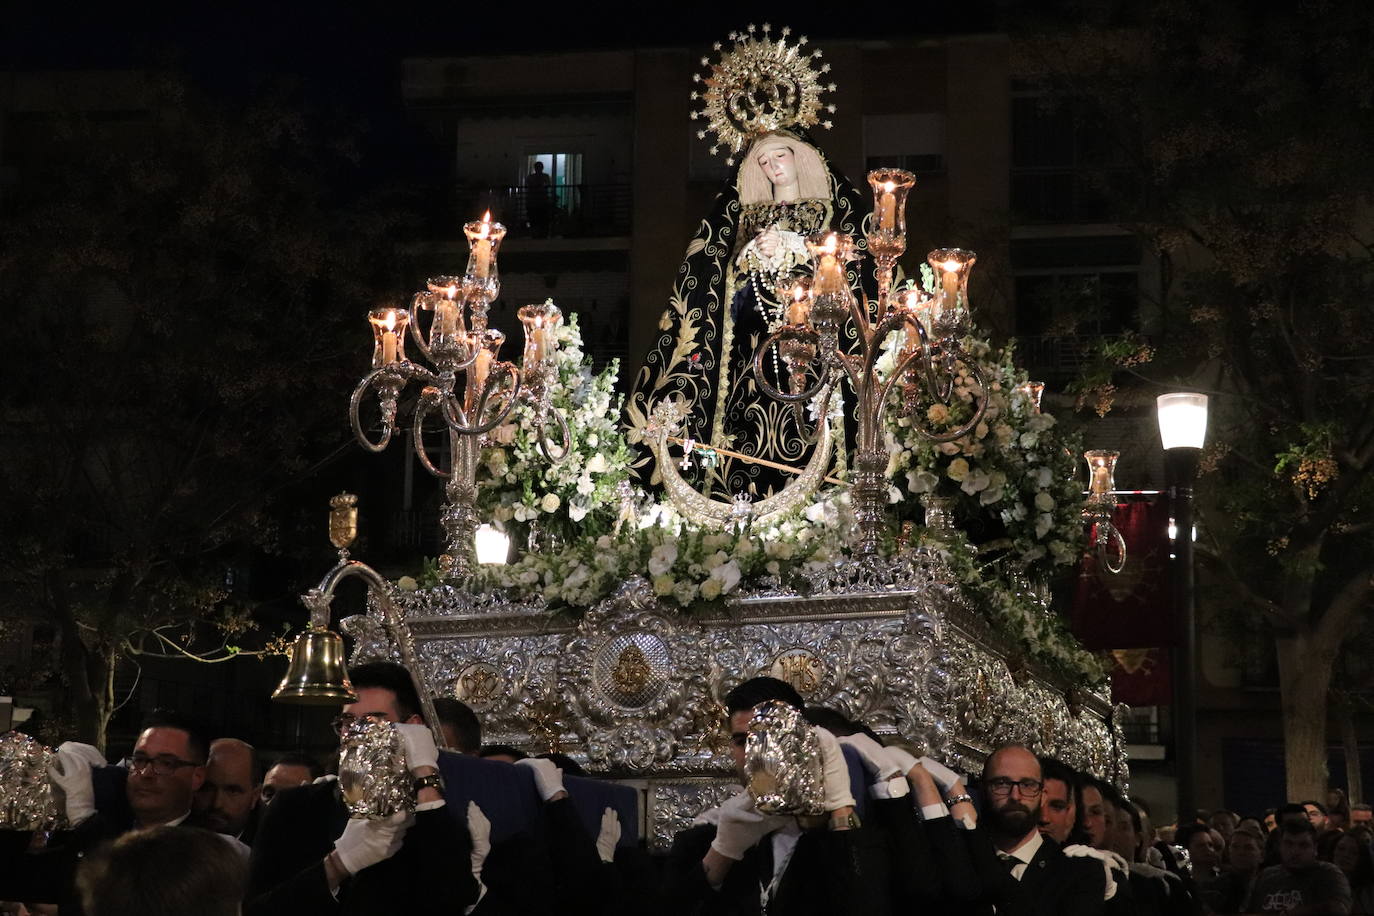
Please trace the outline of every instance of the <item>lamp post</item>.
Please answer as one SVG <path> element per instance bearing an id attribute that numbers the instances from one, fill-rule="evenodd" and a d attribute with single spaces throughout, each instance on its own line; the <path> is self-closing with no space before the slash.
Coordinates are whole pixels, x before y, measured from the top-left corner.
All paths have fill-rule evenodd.
<path id="1" fill-rule="evenodd" d="M 1178 618 L 1176 622 L 1178 645 L 1175 654 L 1174 698 L 1175 735 L 1179 823 L 1191 818 L 1197 809 L 1196 786 L 1196 723 L 1197 655 L 1194 581 L 1193 512 L 1193 488 L 1207 425 L 1208 399 L 1206 395 L 1191 393 L 1173 393 L 1157 397 L 1157 413 L 1162 445 L 1165 451 L 1166 479 L 1175 526 L 1178 533 L 1173 550 L 1172 593 Z"/>

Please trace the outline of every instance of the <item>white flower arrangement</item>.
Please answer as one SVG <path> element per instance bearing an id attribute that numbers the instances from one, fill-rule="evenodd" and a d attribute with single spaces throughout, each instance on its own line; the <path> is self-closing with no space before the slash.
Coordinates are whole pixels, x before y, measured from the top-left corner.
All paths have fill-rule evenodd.
<path id="1" fill-rule="evenodd" d="M 987 341 L 970 336 L 962 342 L 965 350 L 976 363 L 989 390 L 983 391 L 967 365 L 957 364 L 951 406 L 937 403 L 926 409 L 922 426 L 932 430 L 954 430 L 973 417 L 975 397 L 986 397 L 987 408 L 974 430 L 951 442 L 935 443 L 919 435 L 901 409 L 890 409 L 884 418 L 890 456 L 888 474 L 900 518 L 923 520 L 918 498 L 927 493 L 955 497 L 955 521 L 987 549 L 997 549 L 1034 577 L 1046 580 L 1078 560 L 1083 550 L 1082 485 L 1076 478 L 1078 442 L 1059 434 L 1054 416 L 1036 411 L 1030 397 L 1022 391 L 1028 376 L 1013 364 L 1011 346 L 994 353 Z M 889 372 L 894 361 L 886 355 L 886 367 Z"/>
<path id="2" fill-rule="evenodd" d="M 550 464 L 539 451 L 532 409 L 524 404 L 517 406 L 503 424 L 489 432 L 477 475 L 479 513 L 518 542 L 536 520 L 545 531 L 563 539 L 589 535 L 593 538 L 612 529 L 620 511 L 619 484 L 628 479 L 630 453 L 619 427 L 621 400 L 615 393 L 618 360 L 596 375 L 584 353 L 576 314 L 572 314 L 554 332 L 559 345 L 555 355 L 557 379 L 552 388 L 552 404 L 567 419 L 571 440 L 569 455 L 559 462 Z"/>
<path id="3" fill-rule="evenodd" d="M 692 526 L 670 506 L 638 494 L 633 523 L 619 525 L 631 456 L 619 423 L 620 403 L 613 393 L 616 366 L 594 375 L 583 353 L 575 315 L 560 327 L 554 405 L 565 412 L 572 436 L 571 452 L 563 461 L 552 465 L 540 454 L 529 408 L 522 406 L 489 435 L 478 476 L 479 510 L 499 527 L 518 535 L 533 520 L 564 541 L 560 548 L 526 552 L 511 565 L 478 567 L 478 584 L 520 597 L 539 597 L 553 609 L 585 610 L 608 596 L 627 578 L 644 575 L 663 602 L 687 610 L 713 605 L 747 589 L 793 585 L 804 589 L 808 575 L 826 571 L 849 558 L 848 534 L 853 528 L 848 491 L 838 489 L 792 518 L 740 534 Z M 1016 390 L 1027 378 L 1012 365 L 1010 348 L 993 355 L 985 342 L 969 338 L 964 345 L 988 381 L 988 407 L 977 428 L 954 442 L 935 445 L 917 435 L 897 409 L 887 413 L 889 499 L 899 517 L 921 518 L 918 496 L 933 492 L 957 497 L 956 514 L 962 525 L 996 529 L 998 548 L 1033 575 L 1043 576 L 1076 560 L 1082 548 L 1081 491 L 1073 476 L 1076 449 L 1068 451 L 1051 415 L 1037 414 Z M 1096 656 L 1081 649 L 1055 618 L 1046 615 L 1007 584 L 977 548 L 958 540 L 931 545 L 942 551 L 968 597 L 999 633 L 1021 645 L 1027 656 L 1071 678 L 1100 681 L 1103 668 Z M 974 394 L 982 394 L 966 367 L 960 366 L 953 406 L 933 405 L 924 418 L 937 428 L 955 428 L 971 416 Z M 892 371 L 891 354 L 880 361 L 880 371 Z"/>

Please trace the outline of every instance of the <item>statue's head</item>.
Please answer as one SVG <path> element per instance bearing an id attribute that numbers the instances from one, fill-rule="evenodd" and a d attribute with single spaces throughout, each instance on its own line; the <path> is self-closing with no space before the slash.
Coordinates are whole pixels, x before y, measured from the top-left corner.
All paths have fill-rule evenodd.
<path id="1" fill-rule="evenodd" d="M 738 180 L 739 197 L 742 204 L 771 202 L 776 199 L 775 189 L 796 182 L 798 191 L 795 199 L 823 199 L 831 196 L 829 177 L 820 155 L 814 147 L 791 134 L 773 133 L 760 138 L 749 148 L 741 163 Z"/>

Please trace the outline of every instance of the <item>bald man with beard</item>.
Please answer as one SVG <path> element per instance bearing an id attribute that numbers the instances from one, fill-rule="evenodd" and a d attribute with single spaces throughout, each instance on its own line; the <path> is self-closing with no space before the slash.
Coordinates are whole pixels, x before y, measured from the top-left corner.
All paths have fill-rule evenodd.
<path id="1" fill-rule="evenodd" d="M 1095 860 L 1066 858 L 1057 842 L 1039 831 L 1041 794 L 1044 784 L 1039 759 L 1022 745 L 1007 745 L 992 752 L 985 765 L 981 786 L 985 801 L 977 828 L 966 833 L 982 889 L 982 897 L 968 911 L 979 916 L 1100 916 L 1103 911 L 1105 885 L 1103 871 Z"/>

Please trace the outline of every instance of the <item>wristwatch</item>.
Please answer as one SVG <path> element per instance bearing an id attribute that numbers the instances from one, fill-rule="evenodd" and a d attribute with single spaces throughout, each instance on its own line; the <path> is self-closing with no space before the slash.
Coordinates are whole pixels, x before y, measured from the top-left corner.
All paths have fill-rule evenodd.
<path id="1" fill-rule="evenodd" d="M 828 823 L 829 830 L 857 829 L 862 825 L 856 811 L 851 810 L 844 818 L 840 818 L 832 816 Z"/>
<path id="2" fill-rule="evenodd" d="M 444 790 L 444 782 L 441 774 L 437 773 L 431 773 L 415 778 L 413 785 L 413 791 L 418 794 L 422 790 L 426 788 L 433 788 L 441 792 Z"/>
<path id="3" fill-rule="evenodd" d="M 973 803 L 974 800 L 971 795 L 966 793 L 949 797 L 944 800 L 945 806 L 951 808 L 960 803 Z"/>

